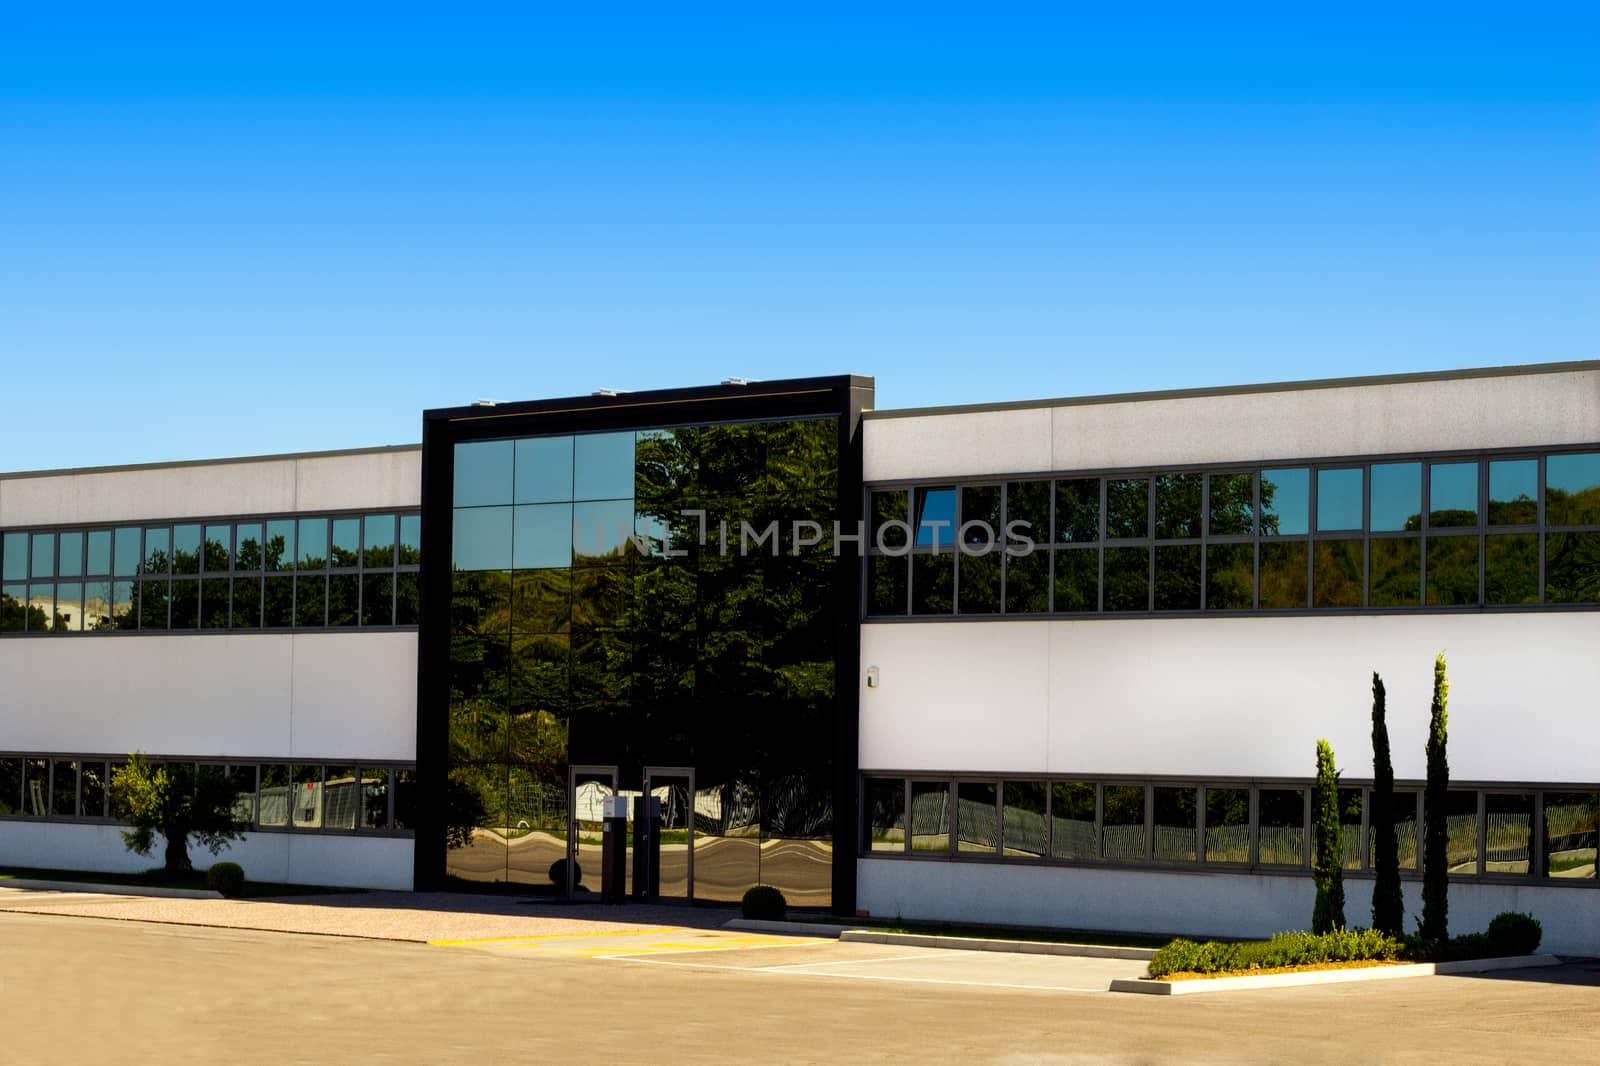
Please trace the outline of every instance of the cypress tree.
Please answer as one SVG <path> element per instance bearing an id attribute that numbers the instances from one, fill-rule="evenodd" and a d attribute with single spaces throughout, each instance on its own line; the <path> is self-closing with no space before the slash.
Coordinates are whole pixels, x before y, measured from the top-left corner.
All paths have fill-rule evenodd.
<path id="1" fill-rule="evenodd" d="M 1372 907 L 1373 929 L 1395 936 L 1402 934 L 1404 906 L 1399 875 L 1398 844 L 1392 817 L 1394 778 L 1386 720 L 1386 693 L 1381 677 L 1373 672 L 1372 736 L 1374 779 L 1370 817 L 1373 836 L 1375 879 Z"/>
<path id="2" fill-rule="evenodd" d="M 1424 839 L 1422 905 L 1419 933 L 1424 939 L 1442 941 L 1448 938 L 1447 800 L 1449 773 L 1446 749 L 1447 741 L 1447 707 L 1448 687 L 1445 656 L 1441 652 L 1435 659 L 1429 735 L 1426 748 L 1427 772 L 1424 799 Z"/>
<path id="3" fill-rule="evenodd" d="M 1333 751 L 1325 738 L 1317 742 L 1317 780 L 1314 798 L 1315 833 L 1313 857 L 1313 873 L 1316 889 L 1312 931 L 1319 934 L 1344 927 L 1344 895 L 1342 881 L 1342 854 L 1338 780 Z"/>

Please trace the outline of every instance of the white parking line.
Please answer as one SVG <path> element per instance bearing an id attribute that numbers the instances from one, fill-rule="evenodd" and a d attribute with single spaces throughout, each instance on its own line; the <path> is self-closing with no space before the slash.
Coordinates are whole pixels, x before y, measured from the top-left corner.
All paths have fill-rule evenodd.
<path id="1" fill-rule="evenodd" d="M 963 953 L 955 951 L 945 951 L 937 953 L 927 953 L 876 958 L 865 958 L 838 960 L 830 962 L 815 962 L 791 964 L 784 964 L 758 968 L 771 971 L 829 966 L 859 965 L 914 960 L 924 960 L 956 956 Z"/>
<path id="2" fill-rule="evenodd" d="M 908 977 L 889 975 L 830 972 L 818 972 L 778 967 L 739 967 L 703 963 L 704 967 L 751 973 L 761 973 L 773 976 L 812 976 L 847 979 L 889 981 L 909 983 L 1052 992 L 1108 993 L 1109 985 L 1088 987 L 1080 986 L 1046 985 L 966 980 Z M 659 958 L 632 956 L 608 956 L 614 961 L 679 967 L 694 964 Z"/>

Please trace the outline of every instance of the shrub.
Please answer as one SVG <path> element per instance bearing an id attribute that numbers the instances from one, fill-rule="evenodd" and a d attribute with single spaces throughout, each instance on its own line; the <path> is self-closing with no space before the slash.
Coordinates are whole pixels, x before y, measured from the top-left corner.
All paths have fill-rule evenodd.
<path id="1" fill-rule="evenodd" d="M 1446 817 L 1449 781 L 1447 750 L 1447 704 L 1449 689 L 1444 655 L 1440 653 L 1435 659 L 1429 731 L 1426 749 L 1426 779 L 1424 799 L 1424 836 L 1422 908 L 1418 931 L 1421 938 L 1444 942 L 1448 936 L 1448 833 Z"/>
<path id="2" fill-rule="evenodd" d="M 1375 671 L 1372 676 L 1373 699 L 1372 718 L 1372 734 L 1374 785 L 1371 794 L 1371 817 L 1375 874 L 1372 905 L 1373 928 L 1395 936 L 1402 935 L 1404 906 L 1399 873 L 1398 842 L 1392 818 L 1394 788 L 1391 752 L 1386 723 L 1386 691 L 1380 676 Z"/>
<path id="3" fill-rule="evenodd" d="M 1491 920 L 1486 933 L 1493 956 L 1512 956 L 1533 954 L 1537 951 L 1542 940 L 1542 924 L 1530 914 L 1515 912 L 1503 912 Z"/>
<path id="4" fill-rule="evenodd" d="M 214 862 L 207 870 L 206 880 L 209 887 L 227 897 L 234 897 L 241 894 L 245 881 L 244 872 L 239 864 L 230 861 Z"/>
<path id="5" fill-rule="evenodd" d="M 1159 978 L 1175 973 L 1212 973 L 1285 967 L 1350 961 L 1393 960 L 1401 956 L 1403 945 L 1398 939 L 1374 930 L 1337 929 L 1325 934 L 1297 932 L 1280 933 L 1265 941 L 1229 942 L 1176 940 L 1159 950 L 1149 964 L 1150 977 Z"/>
<path id="6" fill-rule="evenodd" d="M 567 883 L 567 868 L 569 860 L 565 858 L 553 862 L 548 871 L 548 876 L 552 884 L 565 890 Z M 582 885 L 582 867 L 573 861 L 573 885 Z"/>
<path id="7" fill-rule="evenodd" d="M 1339 780 L 1333 751 L 1325 739 L 1319 739 L 1316 746 L 1317 762 L 1317 776 L 1313 799 L 1314 846 L 1312 867 L 1316 890 L 1312 923 L 1313 932 L 1320 934 L 1343 928 L 1345 924 L 1342 876 L 1342 835 L 1338 808 Z"/>
<path id="8" fill-rule="evenodd" d="M 761 920 L 781 920 L 785 919 L 787 906 L 785 896 L 775 887 L 764 885 L 752 886 L 744 895 L 741 904 L 743 918 Z"/>

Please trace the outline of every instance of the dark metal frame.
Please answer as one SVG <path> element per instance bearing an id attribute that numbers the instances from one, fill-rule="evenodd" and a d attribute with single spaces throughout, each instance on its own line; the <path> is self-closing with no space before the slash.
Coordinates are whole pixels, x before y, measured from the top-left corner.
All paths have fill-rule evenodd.
<path id="1" fill-rule="evenodd" d="M 419 812 L 414 882 L 419 889 L 446 887 L 443 810 L 448 746 L 447 682 L 452 544 L 453 450 L 456 443 L 503 438 L 650 429 L 686 425 L 830 417 L 838 424 L 838 519 L 842 530 L 853 530 L 863 520 L 862 461 L 859 425 L 873 398 L 873 378 L 843 375 L 429 410 L 424 412 L 422 442 L 422 621 L 419 632 L 417 733 Z M 835 666 L 836 682 L 833 879 L 833 910 L 840 915 L 854 915 L 857 819 L 846 815 L 856 809 L 859 697 L 855 680 L 859 672 L 860 560 L 842 551 L 835 562 L 837 587 Z"/>

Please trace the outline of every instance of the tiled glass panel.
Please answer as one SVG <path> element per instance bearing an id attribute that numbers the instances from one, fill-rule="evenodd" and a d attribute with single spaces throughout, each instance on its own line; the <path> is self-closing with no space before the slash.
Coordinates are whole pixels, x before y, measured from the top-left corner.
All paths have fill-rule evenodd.
<path id="1" fill-rule="evenodd" d="M 1479 538 L 1475 535 L 1470 534 L 1461 536 L 1429 536 L 1426 545 L 1426 579 L 1425 602 L 1430 605 L 1475 605 L 1479 602 L 1478 591 L 1479 565 Z"/>
<path id="2" fill-rule="evenodd" d="M 1489 494 L 1487 520 L 1490 525 L 1513 525 L 1534 524 L 1537 520 L 1538 478 L 1537 459 L 1495 461 L 1489 462 Z"/>
<path id="3" fill-rule="evenodd" d="M 1249 473 L 1211 474 L 1209 481 L 1208 533 L 1213 536 L 1253 535 L 1255 531 L 1254 510 L 1254 475 Z"/>
<path id="4" fill-rule="evenodd" d="M 1106 500 L 1106 535 L 1108 539 L 1133 539 L 1149 537 L 1149 479 L 1137 478 L 1133 479 L 1110 479 L 1105 482 Z"/>
<path id="5" fill-rule="evenodd" d="M 1254 585 L 1255 545 L 1251 543 L 1213 543 L 1206 546 L 1207 563 L 1206 574 L 1206 610 L 1251 610 L 1254 606 Z"/>
<path id="6" fill-rule="evenodd" d="M 1474 526 L 1478 523 L 1478 463 L 1430 464 L 1429 526 L 1434 528 L 1445 527 Z"/>
<path id="7" fill-rule="evenodd" d="M 1149 611 L 1149 575 L 1150 549 L 1142 547 L 1109 547 L 1104 550 L 1104 611 Z"/>
<path id="8" fill-rule="evenodd" d="M 632 499 L 635 481 L 635 433 L 629 432 L 578 435 L 574 440 L 573 481 L 573 500 L 597 500 Z"/>
<path id="9" fill-rule="evenodd" d="M 513 561 L 513 508 L 509 507 L 492 507 L 461 508 L 454 511 L 454 524 L 452 540 L 453 565 L 456 570 L 502 570 L 511 568 Z"/>
<path id="10" fill-rule="evenodd" d="M 1078 543 L 1099 541 L 1100 535 L 1101 481 L 1097 478 L 1056 481 L 1055 486 L 1055 541 L 1059 543 Z"/>
<path id="11" fill-rule="evenodd" d="M 955 531 L 956 491 L 951 488 L 919 488 L 915 490 L 916 522 L 916 545 L 923 547 L 937 547 L 948 551 L 954 543 Z"/>
<path id="12" fill-rule="evenodd" d="M 1600 452 L 1551 455 L 1546 458 L 1545 523 L 1552 526 L 1600 524 Z"/>
<path id="13" fill-rule="evenodd" d="M 1374 532 L 1390 531 L 1421 530 L 1421 478 L 1422 464 L 1418 462 L 1373 464 L 1370 475 L 1370 509 L 1369 528 Z"/>
<path id="14" fill-rule="evenodd" d="M 1485 602 L 1491 605 L 1522 604 L 1535 604 L 1539 602 L 1539 536 L 1533 532 L 1532 533 L 1490 534 L 1485 537 L 1484 554 L 1485 578 Z"/>
<path id="15" fill-rule="evenodd" d="M 514 538 L 512 566 L 518 569 L 568 567 L 572 564 L 574 540 L 573 505 L 566 503 L 515 506 L 513 521 Z"/>
<path id="16" fill-rule="evenodd" d="M 515 442 L 515 466 L 513 502 L 523 504 L 571 501 L 573 497 L 573 478 L 574 444 L 571 436 L 521 439 Z M 626 495 L 632 495 L 631 488 Z"/>
<path id="17" fill-rule="evenodd" d="M 1048 826 L 1046 819 L 1048 788 L 1047 782 L 1008 780 L 1004 783 L 1002 811 L 1002 853 L 1008 858 L 1026 859 L 1043 857 L 1047 854 Z M 1092 821 L 1089 838 L 1092 844 Z"/>
<path id="18" fill-rule="evenodd" d="M 1357 530 L 1362 528 L 1363 471 L 1359 468 L 1319 469 L 1317 477 L 1317 530 L 1322 531 Z"/>
<path id="19" fill-rule="evenodd" d="M 511 504 L 513 495 L 514 443 L 509 440 L 457 443 L 454 454 L 453 501 L 454 507 Z"/>
<path id="20" fill-rule="evenodd" d="M 1059 860 L 1091 860 L 1099 857 L 1100 851 L 1096 837 L 1096 785 L 1088 782 L 1057 781 L 1050 783 L 1050 857 Z M 1108 809 L 1107 828 L 1108 847 L 1113 851 L 1126 847 L 1137 850 L 1137 855 L 1126 856 L 1130 861 L 1143 861 L 1143 789 L 1139 787 L 1137 800 L 1131 804 L 1138 808 L 1133 822 L 1122 826 L 1114 823 Z M 1128 837 L 1128 830 L 1134 830 L 1139 841 L 1136 846 Z M 1107 858 L 1120 857 L 1108 851 Z"/>

